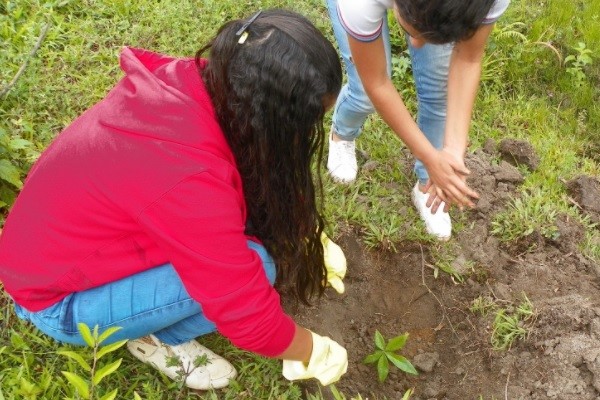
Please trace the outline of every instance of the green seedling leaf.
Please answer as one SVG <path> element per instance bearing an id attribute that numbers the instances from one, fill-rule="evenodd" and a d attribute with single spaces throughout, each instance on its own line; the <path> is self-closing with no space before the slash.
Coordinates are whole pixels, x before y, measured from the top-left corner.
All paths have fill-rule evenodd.
<path id="1" fill-rule="evenodd" d="M 372 354 L 368 355 L 363 361 L 363 363 L 367 364 L 376 362 L 386 353 L 382 352 L 384 351 L 378 350 Z"/>
<path id="2" fill-rule="evenodd" d="M 134 392 L 134 400 L 142 400 L 141 396 L 136 392 Z"/>
<path id="3" fill-rule="evenodd" d="M 20 382 L 20 389 L 16 392 L 22 395 L 24 395 L 30 398 L 33 397 L 35 398 L 42 390 L 35 384 L 30 382 L 26 379 L 23 377 L 21 377 Z"/>
<path id="4" fill-rule="evenodd" d="M 65 356 L 74 360 L 86 371 L 91 371 L 91 367 L 80 354 L 73 351 L 67 350 L 60 350 L 56 352 L 57 354 Z"/>
<path id="5" fill-rule="evenodd" d="M 418 375 L 418 373 L 412 364 L 403 356 L 392 353 L 386 353 L 387 359 L 393 363 L 396 367 L 405 372 L 414 375 Z"/>
<path id="6" fill-rule="evenodd" d="M 89 387 L 88 383 L 84 381 L 84 379 L 77 375 L 73 373 L 65 371 L 61 371 L 62 373 L 84 399 L 90 399 Z"/>
<path id="7" fill-rule="evenodd" d="M 411 397 L 413 393 L 413 389 L 411 388 L 404 393 L 402 400 L 407 400 Z"/>
<path id="8" fill-rule="evenodd" d="M 403 348 L 408 338 L 409 334 L 405 332 L 405 334 L 392 338 L 388 343 L 385 348 L 385 351 L 389 351 L 392 352 L 397 351 Z"/>
<path id="9" fill-rule="evenodd" d="M 116 397 L 118 390 L 119 389 L 114 389 L 114 390 L 106 394 L 99 399 L 101 400 L 114 400 Z M 138 397 L 139 399 L 139 394 Z"/>
<path id="10" fill-rule="evenodd" d="M 90 330 L 88 326 L 84 323 L 78 323 L 78 329 L 83 339 L 89 347 L 93 347 L 95 346 L 94 339 Z"/>
<path id="11" fill-rule="evenodd" d="M 17 188 L 20 189 L 22 188 L 22 183 L 20 179 L 20 175 L 21 171 L 16 167 L 8 160 L 2 159 L 0 162 L 0 179 L 12 184 Z"/>
<path id="12" fill-rule="evenodd" d="M 343 400 L 344 398 L 343 396 L 338 390 L 333 383 L 329 387 L 335 400 Z"/>
<path id="13" fill-rule="evenodd" d="M 385 348 L 385 340 L 382 334 L 377 330 L 376 329 L 375 338 L 375 343 L 377 347 L 378 348 L 382 350 L 386 349 Z"/>
<path id="14" fill-rule="evenodd" d="M 127 343 L 127 339 L 125 339 L 120 341 L 101 347 L 96 356 L 97 360 L 101 358 L 105 355 L 109 353 L 113 352 L 120 348 Z"/>
<path id="15" fill-rule="evenodd" d="M 16 138 L 9 141 L 9 147 L 14 150 L 19 150 L 24 149 L 32 145 L 33 144 L 29 141 L 21 138 Z"/>
<path id="16" fill-rule="evenodd" d="M 122 329 L 121 327 L 110 327 L 104 331 L 98 338 L 98 342 L 96 343 L 100 344 L 105 341 L 105 340 L 116 332 Z"/>
<path id="17" fill-rule="evenodd" d="M 117 360 L 116 361 L 106 365 L 97 371 L 93 378 L 93 381 L 94 385 L 98 385 L 102 380 L 103 378 L 117 370 L 120 365 L 122 361 L 122 358 Z"/>
<path id="18" fill-rule="evenodd" d="M 99 326 L 96 324 L 93 329 L 92 335 L 95 343 L 98 343 L 99 333 Z"/>
<path id="19" fill-rule="evenodd" d="M 13 332 L 10 338 L 11 344 L 14 349 L 29 349 L 29 348 L 19 333 L 15 332 Z"/>
<path id="20" fill-rule="evenodd" d="M 385 357 L 380 357 L 377 364 L 378 377 L 380 382 L 384 382 L 388 375 L 389 371 L 389 363 L 387 358 Z"/>

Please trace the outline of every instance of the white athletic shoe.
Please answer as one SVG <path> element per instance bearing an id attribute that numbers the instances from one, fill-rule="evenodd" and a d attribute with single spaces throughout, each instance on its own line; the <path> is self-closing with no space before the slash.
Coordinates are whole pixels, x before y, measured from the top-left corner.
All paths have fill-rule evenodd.
<path id="1" fill-rule="evenodd" d="M 424 193 L 420 191 L 418 181 L 412 191 L 411 195 L 413 202 L 419 213 L 421 218 L 424 222 L 428 233 L 435 236 L 442 241 L 450 240 L 452 227 L 451 220 L 449 214 L 443 210 L 445 203 L 441 203 L 435 214 L 431 213 L 431 208 L 426 205 L 429 195 L 428 193 Z"/>
<path id="2" fill-rule="evenodd" d="M 330 133 L 329 138 L 329 149 L 327 167 L 330 174 L 333 178 L 335 180 L 342 183 L 352 183 L 356 178 L 358 169 L 355 151 L 355 140 L 349 141 L 341 140 L 337 142 L 333 141 L 332 138 L 333 133 Z"/>
<path id="3" fill-rule="evenodd" d="M 186 375 L 185 385 L 193 389 L 201 390 L 216 389 L 226 387 L 237 375 L 235 368 L 225 359 L 217 355 L 194 340 L 178 345 L 173 346 L 161 343 L 153 334 L 145 337 L 128 341 L 127 348 L 134 356 L 143 362 L 150 364 L 170 378 L 175 379 Z M 179 357 L 179 366 L 168 366 L 168 360 L 174 357 Z M 199 366 L 195 366 L 195 360 L 201 361 Z"/>

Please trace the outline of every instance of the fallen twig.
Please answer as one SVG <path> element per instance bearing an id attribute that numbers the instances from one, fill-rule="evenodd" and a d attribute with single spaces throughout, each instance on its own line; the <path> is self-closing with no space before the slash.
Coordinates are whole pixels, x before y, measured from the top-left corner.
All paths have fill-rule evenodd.
<path id="1" fill-rule="evenodd" d="M 36 42 L 34 47 L 26 58 L 14 77 L 2 90 L 0 93 L 0 98 L 4 97 L 16 83 L 17 81 L 24 72 L 29 62 L 40 48 L 42 43 L 46 36 L 51 25 L 51 23 L 47 22 Z"/>
<path id="2" fill-rule="evenodd" d="M 505 400 L 508 400 L 508 387 L 510 376 L 510 372 L 509 370 L 507 377 L 505 388 Z"/>

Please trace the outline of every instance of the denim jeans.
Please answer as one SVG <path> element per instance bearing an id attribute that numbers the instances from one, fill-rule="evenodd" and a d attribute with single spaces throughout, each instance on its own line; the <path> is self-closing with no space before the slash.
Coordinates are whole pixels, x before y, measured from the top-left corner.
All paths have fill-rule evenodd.
<path id="1" fill-rule="evenodd" d="M 61 342 L 78 345 L 85 345 L 77 329 L 77 324 L 83 322 L 92 328 L 98 324 L 100 331 L 116 326 L 123 328 L 114 334 L 103 344 L 107 344 L 124 339 L 132 339 L 152 334 L 166 344 L 175 345 L 189 341 L 199 336 L 215 331 L 215 325 L 203 315 L 200 304 L 189 296 L 175 270 L 171 264 L 164 264 L 114 282 L 80 292 L 73 293 L 57 303 L 41 311 L 31 312 L 15 304 L 16 313 L 20 318 L 30 321 L 42 332 Z M 248 247 L 257 252 L 261 259 L 267 276 L 272 286 L 275 280 L 276 271 L 274 261 L 263 246 L 248 240 Z"/>
<path id="2" fill-rule="evenodd" d="M 418 49 L 411 46 L 410 42 L 407 38 L 413 73 L 416 86 L 418 109 L 417 122 L 420 129 L 435 148 L 441 149 L 443 144 L 446 114 L 447 90 L 447 82 L 449 65 L 453 44 L 441 45 L 427 44 Z M 342 89 L 335 105 L 332 124 L 332 129 L 344 140 L 354 140 L 360 135 L 362 127 L 368 115 L 374 112 L 374 108 L 365 91 L 352 60 L 346 32 L 340 22 L 337 11 L 337 0 L 327 0 L 329 13 L 340 52 L 344 61 L 348 77 L 347 83 Z M 388 63 L 387 67 L 388 75 L 391 75 L 390 31 L 386 19 L 381 33 Z M 428 174 L 422 162 L 417 160 L 415 164 L 415 172 L 420 182 L 425 184 L 428 179 Z"/>

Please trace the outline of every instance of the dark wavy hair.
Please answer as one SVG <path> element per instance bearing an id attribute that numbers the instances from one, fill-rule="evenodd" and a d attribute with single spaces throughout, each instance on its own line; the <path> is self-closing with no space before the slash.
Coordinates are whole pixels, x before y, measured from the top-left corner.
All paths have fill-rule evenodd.
<path id="1" fill-rule="evenodd" d="M 321 165 L 324 137 L 323 121 L 327 104 L 333 102 L 340 90 L 342 82 L 341 64 L 335 49 L 311 22 L 299 14 L 282 10 L 263 11 L 247 28 L 248 36 L 244 43 L 238 43 L 240 36 L 235 34 L 247 20 L 234 20 L 222 26 L 213 40 L 196 54 L 196 62 L 213 102 L 221 127 L 232 150 L 242 179 L 248 215 L 246 233 L 258 237 L 275 260 L 279 282 L 292 287 L 298 299 L 308 304 L 313 296 L 323 294 L 326 275 L 320 238 L 324 225 L 317 196 L 322 190 L 319 170 L 315 184 L 311 167 L 313 156 L 318 158 L 317 166 Z M 209 60 L 205 68 L 201 68 L 200 56 L 209 48 Z"/>
<path id="2" fill-rule="evenodd" d="M 438 44 L 457 42 L 468 39 L 473 36 L 484 20 L 496 0 L 395 0 L 395 4 L 402 18 L 422 35 L 427 42 Z"/>

